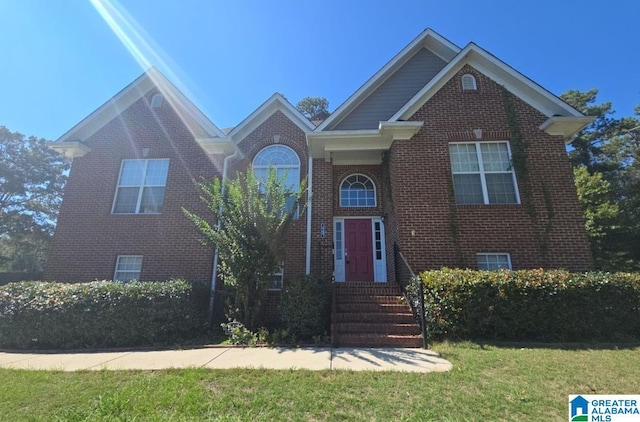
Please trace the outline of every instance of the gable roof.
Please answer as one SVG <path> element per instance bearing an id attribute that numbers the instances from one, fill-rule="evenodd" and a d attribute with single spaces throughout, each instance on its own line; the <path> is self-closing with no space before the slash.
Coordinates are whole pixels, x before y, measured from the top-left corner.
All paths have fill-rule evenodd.
<path id="1" fill-rule="evenodd" d="M 330 130 L 342 120 L 399 69 L 422 48 L 428 49 L 446 62 L 451 61 L 461 49 L 428 27 L 412 41 L 377 72 L 342 104 L 322 123 L 316 129 L 315 131 Z"/>
<path id="2" fill-rule="evenodd" d="M 53 149 L 58 144 L 70 142 L 83 142 L 95 133 L 119 114 L 154 88 L 157 88 L 177 113 L 190 131 L 197 137 L 224 137 L 223 132 L 200 111 L 188 98 L 155 67 L 151 67 L 126 87 L 73 127 L 52 144 Z"/>
<path id="3" fill-rule="evenodd" d="M 519 97 L 548 117 L 556 116 L 579 117 L 583 115 L 561 99 L 494 56 L 474 43 L 470 43 L 450 62 L 406 104 L 389 120 L 404 120 L 410 117 L 466 64 L 470 65 L 499 84 L 504 86 L 510 92 Z"/>
<path id="4" fill-rule="evenodd" d="M 305 133 L 309 132 L 315 129 L 315 125 L 300 112 L 279 93 L 275 93 L 226 135 L 236 143 L 239 142 L 277 111 L 281 112 Z"/>

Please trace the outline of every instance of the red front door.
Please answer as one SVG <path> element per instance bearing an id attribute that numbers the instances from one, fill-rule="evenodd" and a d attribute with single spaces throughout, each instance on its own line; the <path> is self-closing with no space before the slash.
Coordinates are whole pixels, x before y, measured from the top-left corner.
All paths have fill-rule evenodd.
<path id="1" fill-rule="evenodd" d="M 373 266 L 372 228 L 370 219 L 344 219 L 345 235 L 345 254 L 346 258 L 345 265 L 345 281 L 374 281 Z"/>

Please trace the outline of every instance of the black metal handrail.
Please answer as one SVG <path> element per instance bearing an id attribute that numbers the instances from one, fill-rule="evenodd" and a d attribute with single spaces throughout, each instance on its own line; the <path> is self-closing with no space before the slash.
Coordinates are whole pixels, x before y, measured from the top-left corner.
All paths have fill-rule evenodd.
<path id="1" fill-rule="evenodd" d="M 337 307 L 337 288 L 336 283 L 332 280 L 331 287 L 331 343 L 332 347 L 338 347 L 338 342 L 336 324 L 334 320 L 336 315 Z"/>
<path id="2" fill-rule="evenodd" d="M 395 278 L 401 289 L 405 298 L 410 306 L 414 315 L 420 327 L 423 338 L 423 348 L 427 349 L 427 334 L 424 295 L 424 286 L 420 279 L 414 273 L 396 242 L 394 244 Z"/>

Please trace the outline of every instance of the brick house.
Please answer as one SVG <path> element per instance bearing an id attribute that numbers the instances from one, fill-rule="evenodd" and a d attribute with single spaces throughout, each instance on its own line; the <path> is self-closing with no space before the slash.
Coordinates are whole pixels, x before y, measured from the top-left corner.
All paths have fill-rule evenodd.
<path id="1" fill-rule="evenodd" d="M 276 93 L 228 133 L 221 130 L 157 70 L 152 68 L 53 143 L 51 147 L 73 159 L 45 278 L 58 280 L 127 279 L 157 280 L 179 277 L 215 284 L 215 249 L 202 246 L 200 234 L 182 212 L 182 206 L 201 215 L 206 213 L 194 181 L 200 178 L 228 177 L 251 165 L 258 171 L 269 165 L 288 169 L 292 185 L 307 177 L 312 200 L 290 230 L 285 263 L 273 279 L 274 298 L 289 275 L 312 273 L 340 282 L 380 286 L 395 280 L 394 245 L 398 245 L 411 268 L 416 271 L 449 267 L 526 269 L 539 267 L 584 270 L 592 268 L 592 259 L 564 143 L 592 120 L 472 42 L 461 49 L 428 28 L 395 56 L 317 127 Z"/>

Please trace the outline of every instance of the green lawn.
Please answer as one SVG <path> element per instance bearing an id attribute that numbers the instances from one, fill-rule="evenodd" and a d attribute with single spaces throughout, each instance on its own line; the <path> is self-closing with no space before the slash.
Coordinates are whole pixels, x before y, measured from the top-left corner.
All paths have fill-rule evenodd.
<path id="1" fill-rule="evenodd" d="M 50 371 L 0 370 L 0 421 L 73 421 L 96 420 L 125 421 L 182 420 L 421 420 L 454 421 L 477 420 L 495 420 L 566 421 L 568 416 L 567 403 L 569 394 L 637 394 L 640 390 L 640 347 L 584 349 L 482 346 L 471 343 L 442 343 L 432 346 L 454 364 L 452 372 L 427 374 L 384 372 L 233 370 L 173 370 L 149 372 L 141 371 L 60 372 Z"/>

